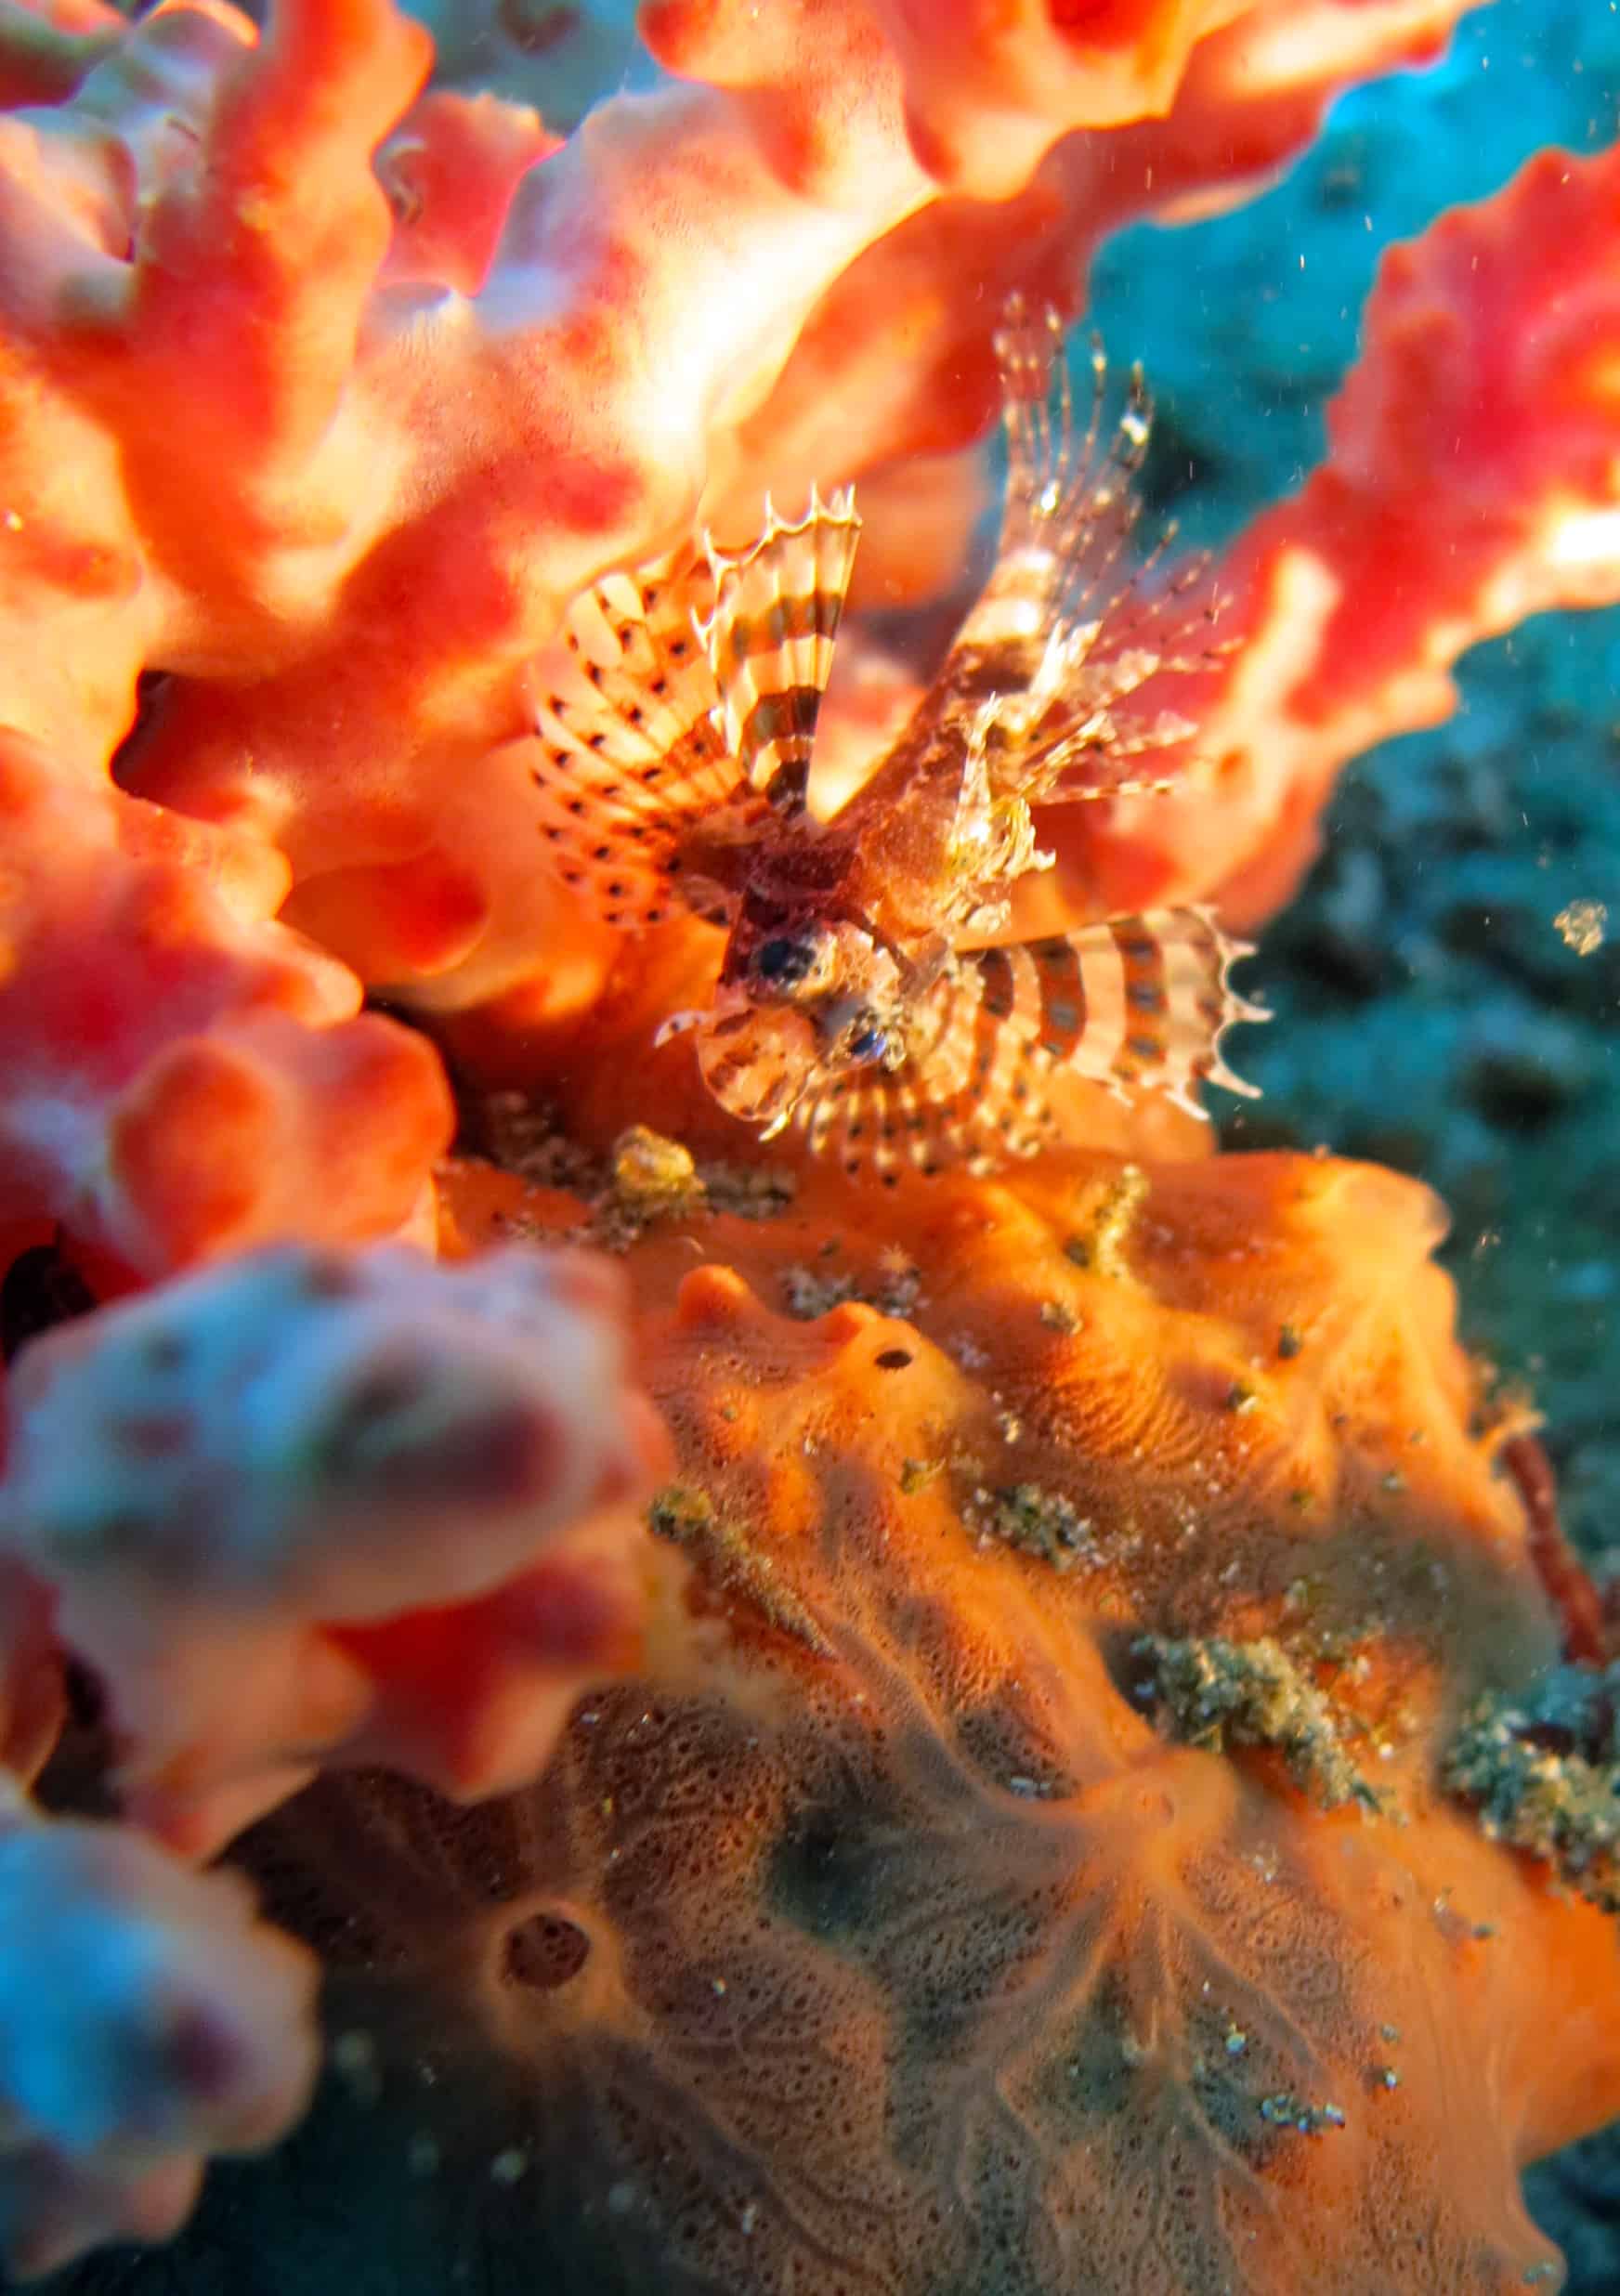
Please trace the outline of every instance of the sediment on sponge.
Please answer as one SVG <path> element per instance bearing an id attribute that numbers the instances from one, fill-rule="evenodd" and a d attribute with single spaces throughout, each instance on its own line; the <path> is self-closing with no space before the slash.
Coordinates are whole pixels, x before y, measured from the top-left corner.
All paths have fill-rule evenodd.
<path id="1" fill-rule="evenodd" d="M 1444 1756 L 1446 1787 L 1473 1809 L 1487 1834 L 1543 1859 L 1566 1885 L 1612 1914 L 1620 1908 L 1620 1664 L 1602 1668 L 1563 1666 L 1548 1671 L 1526 1690 L 1488 1693 L 1468 1709 Z"/>
<path id="2" fill-rule="evenodd" d="M 1217 1751 L 1246 1746 L 1276 1748 L 1295 1781 L 1326 1809 L 1352 1802 L 1377 1810 L 1382 1798 L 1344 1744 L 1346 1720 L 1303 1664 L 1273 1635 L 1240 1642 L 1220 1637 L 1198 1639 L 1147 1636 L 1132 1643 L 1130 1655 L 1143 1663 L 1142 1696 L 1169 1735 L 1182 1742 Z"/>

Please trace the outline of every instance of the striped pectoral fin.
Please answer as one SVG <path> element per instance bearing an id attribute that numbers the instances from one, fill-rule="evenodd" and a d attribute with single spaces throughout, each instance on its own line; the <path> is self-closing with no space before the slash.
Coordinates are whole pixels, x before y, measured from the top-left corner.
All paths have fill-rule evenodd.
<path id="1" fill-rule="evenodd" d="M 542 854 L 555 875 L 611 926 L 627 931 L 644 931 L 683 913 L 705 914 L 714 888 L 685 876 L 681 848 L 690 820 L 685 811 L 636 804 L 627 797 L 616 760 L 559 739 L 555 725 L 546 724 L 528 747 Z M 678 777 L 679 757 L 647 770 Z"/>
<path id="2" fill-rule="evenodd" d="M 942 1092 L 924 1068 L 909 1067 L 894 1076 L 872 1071 L 836 1078 L 802 1103 L 794 1117 L 812 1153 L 838 1165 L 850 1178 L 870 1176 L 893 1187 L 908 1170 L 930 1176 L 952 1168 L 980 1170 L 1033 1152 L 1048 1137 L 1044 1111 L 1035 1099 L 1018 1122 L 1002 1130 L 990 1112 L 999 1103 L 979 1102 L 963 1092 Z"/>
<path id="3" fill-rule="evenodd" d="M 859 525 L 849 489 L 823 502 L 813 490 L 808 511 L 798 521 L 783 521 L 768 505 L 765 530 L 749 549 L 736 556 L 708 546 L 715 589 L 712 612 L 696 624 L 719 693 L 719 729 L 745 780 L 787 816 L 804 813 L 815 729 L 851 573 Z"/>
<path id="4" fill-rule="evenodd" d="M 681 881 L 680 846 L 688 828 L 737 798 L 742 780 L 714 720 L 718 693 L 694 624 L 694 599 L 710 595 L 708 568 L 691 563 L 638 576 L 612 575 L 576 600 L 565 621 L 562 648 L 531 676 L 529 694 L 537 733 L 527 748 L 536 811 L 547 857 L 558 874 L 615 926 L 640 930 L 687 906 Z"/>
<path id="5" fill-rule="evenodd" d="M 1225 1065 L 1221 1044 L 1229 1026 L 1268 1019 L 1266 1010 L 1240 997 L 1230 985 L 1230 970 L 1251 947 L 1226 935 L 1207 908 L 1189 907 L 1118 917 L 1070 936 L 1030 944 L 1021 952 L 1038 969 L 1042 997 L 1041 1048 L 1052 1061 L 1129 1097 L 1140 1091 L 1157 1091 L 1195 1115 L 1206 1115 L 1195 1095 L 1206 1081 L 1250 1098 L 1259 1092 Z"/>
<path id="6" fill-rule="evenodd" d="M 1056 1072 L 1066 1071 L 1102 1083 L 1121 1098 L 1156 1090 L 1200 1116 L 1195 1089 L 1205 1080 L 1251 1098 L 1257 1090 L 1226 1067 L 1220 1048 L 1226 1028 L 1270 1016 L 1230 988 L 1228 972 L 1249 947 L 1225 935 L 1206 909 L 1191 908 L 1117 918 L 1071 935 L 959 955 L 909 1018 L 907 1063 L 894 1074 L 862 1068 L 826 1077 L 794 1108 L 793 1118 L 813 1152 L 893 1184 L 907 1168 L 930 1173 L 954 1166 L 985 1170 L 1037 1152 L 1061 1133 L 1049 1094 Z"/>

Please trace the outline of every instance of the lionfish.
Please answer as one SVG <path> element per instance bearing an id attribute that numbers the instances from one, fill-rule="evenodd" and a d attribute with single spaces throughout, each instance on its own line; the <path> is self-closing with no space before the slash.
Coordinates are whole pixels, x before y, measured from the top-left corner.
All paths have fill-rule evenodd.
<path id="1" fill-rule="evenodd" d="M 1227 1026 L 1267 1016 L 1228 987 L 1229 965 L 1248 952 L 1196 907 L 1119 917 L 1063 935 L 997 946 L 1015 880 L 1052 859 L 1038 849 L 1032 807 L 1167 789 L 1130 776 L 1130 762 L 1194 732 L 1182 717 L 1129 707 L 1152 676 L 1207 666 L 1214 603 L 1184 604 L 1203 567 L 1150 598 L 1118 565 L 1140 512 L 1133 478 L 1147 446 L 1151 410 L 1138 372 L 1109 444 L 1102 446 L 1103 355 L 1095 346 L 1090 424 L 1078 428 L 1057 315 L 1010 306 L 996 338 L 1011 466 L 994 568 L 915 713 L 861 787 L 826 821 L 809 809 L 812 746 L 859 531 L 850 489 L 786 521 L 769 508 L 758 541 L 735 555 L 712 544 L 637 575 L 610 575 L 575 603 L 565 629 L 574 676 L 535 698 L 541 822 L 561 876 L 615 926 L 639 933 L 685 909 L 728 933 L 712 1003 L 668 1021 L 659 1037 L 689 1029 L 706 1087 L 724 1107 L 770 1136 L 791 1125 L 854 1172 L 993 1164 L 1034 1152 L 1053 1134 L 1049 1079 L 1066 1069 L 1117 1091 L 1156 1090 L 1195 1112 L 1200 1079 L 1252 1094 L 1220 1057 Z"/>

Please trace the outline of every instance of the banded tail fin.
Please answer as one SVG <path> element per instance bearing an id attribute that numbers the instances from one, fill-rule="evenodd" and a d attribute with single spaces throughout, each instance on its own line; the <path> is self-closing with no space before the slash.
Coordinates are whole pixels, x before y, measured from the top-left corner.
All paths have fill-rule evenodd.
<path id="1" fill-rule="evenodd" d="M 709 544 L 708 554 L 715 586 L 713 611 L 697 624 L 719 694 L 719 725 L 745 780 L 786 817 L 804 814 L 814 734 L 843 613 L 859 528 L 852 490 L 845 488 L 824 503 L 813 489 L 807 512 L 798 521 L 783 521 L 767 502 L 764 531 L 748 550 L 732 556 Z"/>

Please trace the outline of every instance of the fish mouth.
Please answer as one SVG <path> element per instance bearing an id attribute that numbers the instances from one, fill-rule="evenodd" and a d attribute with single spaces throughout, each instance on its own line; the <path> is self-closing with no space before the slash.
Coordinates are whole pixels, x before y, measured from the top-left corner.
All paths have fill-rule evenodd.
<path id="1" fill-rule="evenodd" d="M 786 1007 L 758 1008 L 741 998 L 706 1013 L 696 1029 L 699 1068 L 708 1089 L 726 1111 L 751 1125 L 764 1128 L 763 1137 L 772 1137 L 785 1127 L 820 1064 L 815 1029 L 806 1017 Z"/>

